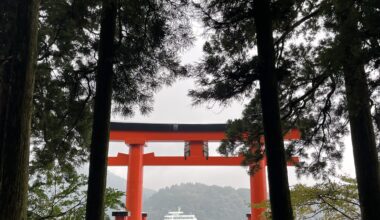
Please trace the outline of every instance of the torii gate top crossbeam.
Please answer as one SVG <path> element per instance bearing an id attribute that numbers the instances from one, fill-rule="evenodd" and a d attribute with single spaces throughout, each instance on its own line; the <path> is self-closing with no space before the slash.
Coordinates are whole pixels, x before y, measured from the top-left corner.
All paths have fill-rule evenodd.
<path id="1" fill-rule="evenodd" d="M 134 123 L 111 123 L 110 140 L 122 140 L 130 144 L 136 142 L 136 143 L 152 141 L 191 141 L 195 140 L 210 141 L 219 141 L 225 138 L 225 134 L 226 126 L 225 124 L 156 124 Z"/>
<path id="2" fill-rule="evenodd" d="M 224 132 L 226 129 L 226 124 L 175 124 L 153 123 L 127 123 L 115 122 L 111 122 L 111 131 L 129 131 L 152 132 Z"/>
<path id="3" fill-rule="evenodd" d="M 216 141 L 220 141 L 226 138 L 225 134 L 226 124 L 158 124 L 136 123 L 125 123 L 111 122 L 110 131 L 110 140 L 115 141 L 124 141 L 129 144 L 138 143 L 144 143 L 150 141 Z M 284 137 L 284 139 L 291 140 L 300 138 L 300 132 L 296 129 L 291 129 Z"/>

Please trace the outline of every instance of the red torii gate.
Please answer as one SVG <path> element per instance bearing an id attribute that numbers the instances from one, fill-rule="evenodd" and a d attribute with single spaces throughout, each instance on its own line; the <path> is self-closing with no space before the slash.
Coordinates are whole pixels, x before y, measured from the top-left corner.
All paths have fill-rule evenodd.
<path id="1" fill-rule="evenodd" d="M 155 124 L 133 123 L 111 123 L 110 141 L 123 141 L 130 146 L 129 154 L 118 153 L 117 157 L 108 157 L 108 166 L 128 166 L 126 208 L 130 214 L 128 218 L 120 217 L 116 219 L 141 220 L 146 219 L 146 215 L 142 216 L 143 166 L 241 166 L 243 158 L 243 156 L 230 157 L 218 156 L 208 156 L 208 152 L 207 143 L 211 141 L 220 141 L 226 138 L 225 136 L 226 124 Z M 182 140 L 186 143 L 184 156 L 156 156 L 152 153 L 144 154 L 143 149 L 146 142 L 181 142 Z M 250 177 L 251 200 L 251 204 L 258 204 L 267 200 L 266 177 L 266 169 L 261 169 Z M 249 220 L 259 220 L 261 215 L 266 209 L 251 206 L 251 211 L 252 215 L 247 215 Z M 293 129 L 284 136 L 285 140 L 300 139 L 300 133 L 297 129 Z M 260 167 L 264 168 L 266 164 L 265 158 L 260 161 Z M 298 161 L 298 158 L 294 158 L 287 165 L 292 165 Z"/>

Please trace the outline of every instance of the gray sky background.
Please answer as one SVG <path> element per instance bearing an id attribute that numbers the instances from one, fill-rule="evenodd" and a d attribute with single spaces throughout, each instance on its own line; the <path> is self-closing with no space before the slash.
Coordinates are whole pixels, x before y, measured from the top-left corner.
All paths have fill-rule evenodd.
<path id="1" fill-rule="evenodd" d="M 156 123 L 224 123 L 229 119 L 239 118 L 244 107 L 248 100 L 237 101 L 226 107 L 222 107 L 217 104 L 207 104 L 199 106 L 192 106 L 191 102 L 191 98 L 187 96 L 188 90 L 194 88 L 194 81 L 189 79 L 184 80 L 179 80 L 170 87 L 164 88 L 155 95 L 154 109 L 152 113 L 146 116 L 138 114 L 131 118 L 124 118 L 117 115 L 112 116 L 112 121 L 129 122 Z M 249 177 L 246 171 L 243 167 L 144 167 L 144 187 L 156 190 L 165 187 L 180 183 L 197 182 L 210 185 L 229 186 L 236 188 L 249 188 Z M 194 63 L 200 60 L 202 56 L 202 48 L 204 40 L 204 35 L 201 26 L 197 23 L 193 23 L 196 40 L 193 46 L 184 52 L 182 56 L 182 63 L 187 64 Z M 148 143 L 145 152 L 154 152 L 158 155 L 183 155 L 183 143 Z M 354 177 L 354 169 L 351 142 L 349 136 L 345 140 L 346 149 L 340 173 L 347 174 Z M 290 167 L 288 169 L 290 186 L 300 182 L 310 184 L 316 181 L 310 178 L 304 178 L 298 179 L 295 174 L 294 168 Z M 109 155 L 114 156 L 119 152 L 128 153 L 128 147 L 123 143 L 110 142 Z M 127 167 L 109 167 L 108 171 L 124 178 L 127 176 Z M 211 155 L 216 155 L 216 149 L 219 143 L 213 143 L 209 145 Z"/>

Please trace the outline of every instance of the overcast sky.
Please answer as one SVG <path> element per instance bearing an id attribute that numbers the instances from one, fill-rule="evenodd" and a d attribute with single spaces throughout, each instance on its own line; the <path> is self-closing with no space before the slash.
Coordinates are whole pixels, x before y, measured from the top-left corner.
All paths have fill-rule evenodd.
<path id="1" fill-rule="evenodd" d="M 164 88 L 155 95 L 154 111 L 146 116 L 138 114 L 131 118 L 123 118 L 117 115 L 112 116 L 111 121 L 152 123 L 224 123 L 229 119 L 239 118 L 244 107 L 248 100 L 244 100 L 232 103 L 230 106 L 225 107 L 209 104 L 198 106 L 192 106 L 191 102 L 191 98 L 187 96 L 188 90 L 194 88 L 194 81 L 189 79 L 184 80 L 179 80 L 170 87 Z M 244 167 L 144 167 L 144 187 L 156 190 L 171 185 L 190 182 L 197 182 L 210 185 L 229 186 L 236 188 L 249 188 L 249 178 Z M 200 60 L 202 56 L 202 47 L 204 40 L 203 34 L 200 25 L 195 23 L 195 35 L 197 40 L 191 48 L 184 52 L 182 61 L 187 64 L 196 62 Z M 183 155 L 182 143 L 148 143 L 145 152 L 154 152 L 158 155 Z M 350 137 L 345 139 L 346 151 L 344 155 L 344 160 L 342 164 L 341 173 L 349 174 L 350 176 L 354 176 L 354 169 Z M 114 156 L 119 152 L 128 153 L 128 147 L 122 143 L 115 143 L 111 142 L 109 155 Z M 302 182 L 310 184 L 316 181 L 309 178 L 296 179 L 294 168 L 288 168 L 290 185 Z M 124 178 L 127 176 L 127 167 L 109 167 L 108 171 Z M 210 153 L 215 156 L 218 143 L 210 144 Z"/>

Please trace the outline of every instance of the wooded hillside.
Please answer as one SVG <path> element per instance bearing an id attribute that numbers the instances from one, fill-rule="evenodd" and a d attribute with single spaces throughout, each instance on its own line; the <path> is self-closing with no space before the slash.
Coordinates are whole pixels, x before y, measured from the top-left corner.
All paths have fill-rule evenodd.
<path id="1" fill-rule="evenodd" d="M 186 214 L 194 214 L 198 220 L 246 220 L 245 214 L 249 212 L 249 189 L 235 189 L 231 187 L 209 186 L 198 183 L 186 183 L 165 188 L 160 190 L 144 201 L 144 211 L 147 212 L 150 219 L 158 220 L 162 220 L 169 210 L 174 211 L 179 207 Z"/>

